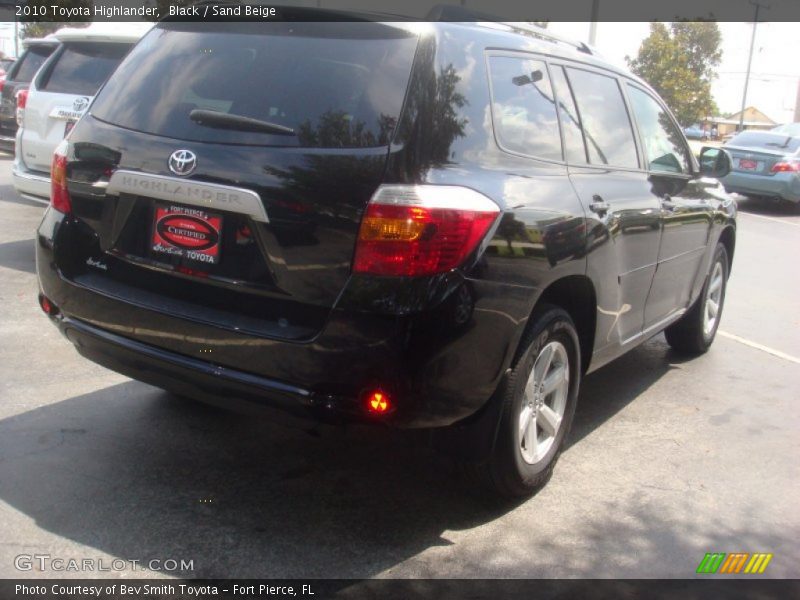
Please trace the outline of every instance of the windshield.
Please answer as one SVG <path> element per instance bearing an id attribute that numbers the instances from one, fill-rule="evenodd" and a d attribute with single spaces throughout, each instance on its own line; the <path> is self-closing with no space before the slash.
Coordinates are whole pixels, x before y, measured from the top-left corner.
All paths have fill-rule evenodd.
<path id="1" fill-rule="evenodd" d="M 385 145 L 389 141 L 401 109 L 417 42 L 416 35 L 401 29 L 376 23 L 227 23 L 223 32 L 218 23 L 164 23 L 149 33 L 122 63 L 95 101 L 92 111 L 94 117 L 126 128 L 184 140 L 236 144 L 332 147 L 359 147 Z M 210 127 L 189 117 L 193 110 L 214 111 L 258 120 L 293 129 L 297 136 L 277 135 L 268 131 L 242 131 L 235 128 Z"/>

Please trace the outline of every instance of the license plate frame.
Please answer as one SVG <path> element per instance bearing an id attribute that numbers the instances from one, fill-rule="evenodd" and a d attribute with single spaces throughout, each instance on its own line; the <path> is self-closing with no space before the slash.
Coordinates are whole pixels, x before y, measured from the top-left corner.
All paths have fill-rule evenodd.
<path id="1" fill-rule="evenodd" d="M 164 255 L 188 260 L 195 264 L 216 265 L 220 262 L 222 250 L 222 238 L 223 216 L 219 213 L 207 211 L 201 208 L 171 203 L 156 202 L 154 206 L 149 248 L 156 255 Z"/>
<path id="2" fill-rule="evenodd" d="M 758 161 L 750 159 L 738 159 L 738 169 L 745 170 L 754 171 L 758 170 Z"/>

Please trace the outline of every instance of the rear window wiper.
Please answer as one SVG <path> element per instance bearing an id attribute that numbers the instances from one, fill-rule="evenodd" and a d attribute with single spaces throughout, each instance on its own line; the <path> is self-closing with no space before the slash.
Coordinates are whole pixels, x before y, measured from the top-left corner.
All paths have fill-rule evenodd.
<path id="1" fill-rule="evenodd" d="M 193 109 L 189 114 L 190 119 L 200 125 L 211 127 L 231 129 L 241 131 L 247 131 L 260 132 L 279 135 L 295 135 L 294 129 L 270 122 L 244 116 L 203 109 Z"/>

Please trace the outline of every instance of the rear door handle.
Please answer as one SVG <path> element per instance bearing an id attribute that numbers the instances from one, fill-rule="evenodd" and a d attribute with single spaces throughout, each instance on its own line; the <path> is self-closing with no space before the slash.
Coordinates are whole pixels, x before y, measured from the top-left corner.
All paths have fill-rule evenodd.
<path id="1" fill-rule="evenodd" d="M 593 201 L 589 205 L 590 210 L 601 216 L 602 216 L 610 210 L 610 205 L 602 199 L 602 197 L 596 194 L 594 194 L 592 199 Z"/>

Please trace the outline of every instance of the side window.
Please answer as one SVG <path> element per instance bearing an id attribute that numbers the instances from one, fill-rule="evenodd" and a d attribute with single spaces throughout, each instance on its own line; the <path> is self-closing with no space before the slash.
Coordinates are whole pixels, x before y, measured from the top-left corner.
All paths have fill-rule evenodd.
<path id="1" fill-rule="evenodd" d="M 558 104 L 558 110 L 564 138 L 565 154 L 568 162 L 575 164 L 584 164 L 588 162 L 579 117 L 569 85 L 562 67 L 551 65 L 552 84 L 555 90 Z"/>
<path id="2" fill-rule="evenodd" d="M 674 124 L 670 117 L 658 102 L 648 94 L 636 87 L 628 85 L 632 109 L 637 121 L 648 162 L 648 168 L 652 171 L 683 173 L 690 173 L 690 168 L 685 146 L 680 132 Z"/>
<path id="3" fill-rule="evenodd" d="M 582 122 L 590 163 L 595 164 L 631 168 L 639 168 L 632 127 L 618 83 L 615 78 L 583 70 L 568 68 L 568 73 Z"/>
<path id="4" fill-rule="evenodd" d="M 494 56 L 489 58 L 489 63 L 492 93 L 492 109 L 494 125 L 499 144 L 505 150 L 552 160 L 562 160 L 561 141 L 553 93 L 545 63 L 538 60 L 523 58 Z"/>

